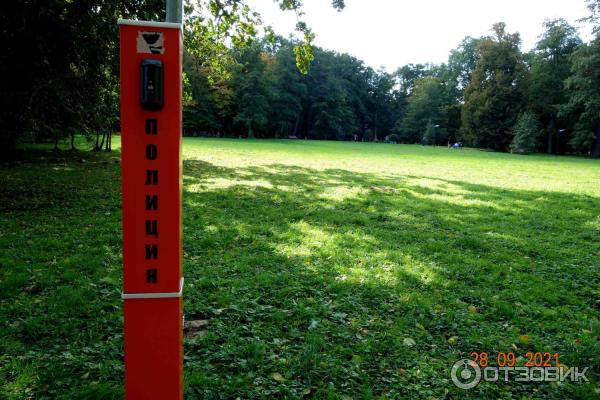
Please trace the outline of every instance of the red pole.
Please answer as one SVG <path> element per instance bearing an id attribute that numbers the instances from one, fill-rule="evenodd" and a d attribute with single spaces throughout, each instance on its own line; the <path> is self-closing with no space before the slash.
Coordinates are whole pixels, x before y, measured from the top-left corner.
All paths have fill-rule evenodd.
<path id="1" fill-rule="evenodd" d="M 120 21 L 122 169 L 123 246 L 125 379 L 126 398 L 130 400 L 183 399 L 182 365 L 183 357 L 182 325 L 183 321 L 182 294 L 182 216 L 181 203 L 182 185 L 181 164 L 182 94 L 181 72 L 182 50 L 181 24 L 158 22 Z"/>

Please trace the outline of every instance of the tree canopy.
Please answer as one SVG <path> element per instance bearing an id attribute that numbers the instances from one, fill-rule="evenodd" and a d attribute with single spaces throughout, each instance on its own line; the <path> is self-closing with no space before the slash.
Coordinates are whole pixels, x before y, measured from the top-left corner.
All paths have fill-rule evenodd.
<path id="1" fill-rule="evenodd" d="M 186 0 L 185 7 L 184 42 L 184 134 L 259 138 L 282 137 L 339 140 L 383 140 L 391 135 L 401 143 L 444 144 L 448 141 L 462 141 L 467 145 L 505 151 L 511 149 L 520 115 L 534 116 L 540 127 L 534 149 L 551 153 L 579 153 L 600 156 L 599 38 L 583 44 L 576 29 L 562 19 L 545 21 L 536 47 L 524 54 L 518 33 L 507 32 L 505 24 L 496 23 L 487 37 L 467 37 L 449 54 L 447 64 L 406 64 L 395 71 L 375 70 L 353 56 L 313 46 L 314 34 L 304 21 L 301 0 L 276 0 L 282 10 L 296 13 L 298 37 L 278 37 L 243 0 Z M 2 159 L 11 156 L 19 143 L 31 141 L 57 141 L 80 134 L 96 138 L 95 148 L 110 148 L 110 133 L 119 131 L 118 46 L 117 18 L 163 20 L 163 0 L 129 1 L 54 0 L 47 2 L 32 0 L 2 5 L 0 19 L 6 28 L 5 49 L 0 57 L 4 73 L 1 121 L 4 129 L 0 133 Z M 587 19 L 599 36 L 599 0 L 587 0 L 590 13 Z M 331 7 L 342 11 L 345 2 L 334 0 Z M 17 75 L 28 79 L 10 79 Z"/>

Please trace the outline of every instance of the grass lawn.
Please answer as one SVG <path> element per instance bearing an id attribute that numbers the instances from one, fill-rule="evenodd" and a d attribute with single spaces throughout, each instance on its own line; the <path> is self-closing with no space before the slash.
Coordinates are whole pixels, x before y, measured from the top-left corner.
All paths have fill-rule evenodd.
<path id="1" fill-rule="evenodd" d="M 207 330 L 185 342 L 186 399 L 312 398 L 318 399 L 421 398 L 588 399 L 600 398 L 600 161 L 580 158 L 512 155 L 478 151 L 414 146 L 331 142 L 188 139 L 184 140 L 184 192 L 185 312 L 187 320 L 207 320 Z M 120 217 L 120 153 L 36 153 L 30 161 L 0 169 L 0 399 L 120 399 L 123 395 Z M 475 351 L 489 353 L 494 365 L 497 352 L 514 352 L 522 366 L 529 351 L 559 353 L 561 365 L 589 367 L 587 384 L 483 383 L 467 392 L 454 386 L 450 379 L 451 364 Z"/>

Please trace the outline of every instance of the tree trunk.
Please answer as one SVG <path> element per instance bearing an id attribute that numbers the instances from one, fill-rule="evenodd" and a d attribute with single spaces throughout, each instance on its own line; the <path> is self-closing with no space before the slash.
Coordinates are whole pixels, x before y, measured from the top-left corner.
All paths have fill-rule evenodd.
<path id="1" fill-rule="evenodd" d="M 100 132 L 98 128 L 96 131 L 96 138 L 95 145 L 93 150 L 95 151 L 99 151 L 100 150 L 99 143 Z"/>
<path id="2" fill-rule="evenodd" d="M 312 129 L 312 113 L 313 115 L 312 107 L 309 107 L 308 109 L 306 123 L 306 130 L 305 139 L 309 139 L 307 138 L 310 136 Z"/>
<path id="3" fill-rule="evenodd" d="M 57 152 L 59 151 L 58 146 L 59 137 L 58 136 L 58 131 L 55 131 L 54 142 L 54 146 L 53 151 Z"/>
<path id="4" fill-rule="evenodd" d="M 108 152 L 112 151 L 111 150 L 112 130 L 113 129 L 108 129 L 106 143 L 105 151 Z"/>
<path id="5" fill-rule="evenodd" d="M 0 161 L 11 161 L 16 160 L 19 155 L 18 146 L 18 137 L 16 131 L 10 132 L 5 131 L 0 133 Z"/>
<path id="6" fill-rule="evenodd" d="M 106 132 L 103 132 L 102 137 L 102 138 L 101 142 L 99 146 L 99 150 L 101 150 L 103 148 L 106 136 Z"/>
<path id="7" fill-rule="evenodd" d="M 300 121 L 301 111 L 302 110 L 298 110 L 297 115 L 293 132 L 292 136 L 295 137 L 297 137 L 298 129 Z"/>
<path id="8" fill-rule="evenodd" d="M 547 153 L 549 154 L 553 154 L 553 131 L 549 126 L 547 129 Z"/>
<path id="9" fill-rule="evenodd" d="M 592 143 L 591 149 L 590 156 L 594 158 L 600 158 L 600 122 L 596 127 L 595 133 L 595 137 Z"/>
<path id="10" fill-rule="evenodd" d="M 378 118 L 378 113 L 376 112 L 375 111 L 374 115 L 373 132 L 373 136 L 374 134 L 373 140 L 376 142 L 378 142 L 377 130 Z"/>
<path id="11" fill-rule="evenodd" d="M 72 151 L 76 150 L 74 143 L 75 137 L 75 135 L 73 131 L 71 134 L 71 149 Z"/>

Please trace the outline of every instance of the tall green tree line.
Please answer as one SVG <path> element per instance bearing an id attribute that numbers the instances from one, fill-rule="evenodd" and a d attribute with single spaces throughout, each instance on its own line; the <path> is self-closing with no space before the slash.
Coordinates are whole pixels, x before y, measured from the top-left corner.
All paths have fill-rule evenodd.
<path id="1" fill-rule="evenodd" d="M 302 19 L 301 0 L 278 0 L 281 9 L 297 11 L 300 40 L 277 37 L 268 27 L 260 31 L 260 17 L 242 0 L 187 0 L 186 4 L 184 129 L 186 134 L 243 137 L 288 137 L 337 140 L 386 140 L 404 143 L 444 144 L 459 141 L 467 145 L 504 151 L 590 154 L 600 158 L 600 51 L 599 26 L 600 0 L 587 0 L 596 39 L 583 44 L 575 28 L 562 19 L 546 21 L 535 49 L 523 54 L 519 34 L 507 31 L 503 22 L 492 27 L 490 36 L 464 39 L 442 64 L 409 64 L 393 72 L 375 70 L 352 56 L 312 47 L 314 36 Z M 5 49 L 0 56 L 0 64 L 4 70 L 0 114 L 0 157 L 9 157 L 19 143 L 29 141 L 57 141 L 83 133 L 96 138 L 95 148 L 110 145 L 110 132 L 118 130 L 118 18 L 162 20 L 164 4 L 161 0 L 100 1 L 96 0 L 26 0 L 1 6 L 0 20 L 5 28 Z M 332 1 L 333 8 L 343 9 L 344 1 Z"/>
<path id="2" fill-rule="evenodd" d="M 117 20 L 121 18 L 157 21 L 164 20 L 165 0 L 22 0 L 0 2 L 0 20 L 4 43 L 0 58 L 2 94 L 0 98 L 0 160 L 14 158 L 19 144 L 31 141 L 51 141 L 57 144 L 59 140 L 70 137 L 73 149 L 75 134 L 96 135 L 96 148 L 100 147 L 99 137 L 102 131 L 102 141 L 110 150 L 110 132 L 119 128 L 118 47 L 118 31 Z M 248 8 L 246 0 L 184 0 L 187 14 L 186 43 L 191 52 L 213 71 L 227 71 L 231 66 L 223 56 L 230 45 L 240 48 L 250 43 L 257 33 L 260 18 Z M 298 16 L 298 30 L 303 38 L 294 47 L 294 60 L 298 68 L 305 71 L 313 57 L 311 42 L 314 36 L 302 19 L 302 0 L 278 0 L 281 9 L 295 11 Z M 344 0 L 332 0 L 331 5 L 340 11 L 344 6 Z M 187 104 L 193 104 L 193 97 Z"/>
<path id="3" fill-rule="evenodd" d="M 387 138 L 402 143 L 418 143 L 444 145 L 458 141 L 470 146 L 522 153 L 536 152 L 589 154 L 600 157 L 599 106 L 597 102 L 598 38 L 587 44 L 582 42 L 576 29 L 563 19 L 545 21 L 536 47 L 527 53 L 522 52 L 520 34 L 507 31 L 504 23 L 494 24 L 488 37 L 467 37 L 450 53 L 447 64 L 409 64 L 392 73 L 372 69 L 353 57 L 318 48 L 313 51 L 313 60 L 305 75 L 299 71 L 295 62 L 293 41 L 270 35 L 241 49 L 228 48 L 230 79 L 214 79 L 215 71 L 200 60 L 190 63 L 196 67 L 188 73 L 196 76 L 194 92 L 204 94 L 195 103 L 212 109 L 215 123 L 203 124 L 186 120 L 186 133 L 193 135 L 217 135 L 348 140 L 383 140 Z M 591 15 L 588 19 L 598 24 L 598 1 L 588 1 Z M 197 114 L 198 106 L 185 109 L 187 114 Z M 525 133 L 524 127 L 536 127 Z"/>

